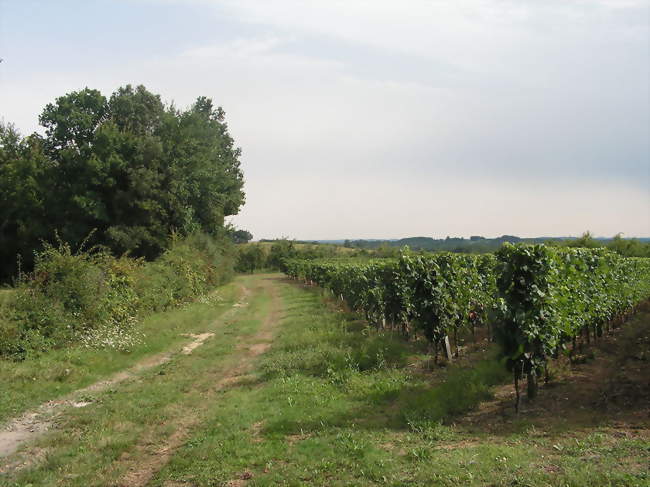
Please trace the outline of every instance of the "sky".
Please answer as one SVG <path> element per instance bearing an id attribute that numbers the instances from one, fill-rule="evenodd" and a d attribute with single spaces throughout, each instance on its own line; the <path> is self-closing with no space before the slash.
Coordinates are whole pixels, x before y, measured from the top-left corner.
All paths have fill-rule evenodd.
<path id="1" fill-rule="evenodd" d="M 224 108 L 230 132 L 241 149 L 247 202 L 231 223 L 252 232 L 256 239 L 286 237 L 302 239 L 433 237 L 481 235 L 558 236 L 578 235 L 587 230 L 599 236 L 650 236 L 650 2 L 646 0 L 303 0 L 0 0 L 0 119 L 14 124 L 24 135 L 39 130 L 38 117 L 44 106 L 60 95 L 89 86 L 109 95 L 123 84 L 143 84 L 165 100 L 185 108 L 203 94 Z"/>

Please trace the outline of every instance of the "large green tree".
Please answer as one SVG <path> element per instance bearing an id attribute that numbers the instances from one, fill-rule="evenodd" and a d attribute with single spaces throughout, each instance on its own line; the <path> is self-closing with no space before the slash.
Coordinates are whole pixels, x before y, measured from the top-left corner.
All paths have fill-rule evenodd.
<path id="1" fill-rule="evenodd" d="M 13 126 L 0 123 L 0 279 L 15 274 L 20 254 L 24 255 L 25 264 L 29 267 L 32 256 L 31 250 L 37 247 L 42 239 L 47 237 L 49 223 L 45 215 L 46 199 L 45 192 L 48 187 L 48 174 L 50 167 L 50 162 L 43 152 L 41 141 L 38 137 L 29 137 L 22 139 Z"/>
<path id="2" fill-rule="evenodd" d="M 15 272 L 16 252 L 22 253 L 26 262 L 39 241 L 52 239 L 56 231 L 63 240 L 79 243 L 94 230 L 90 243 L 105 245 L 117 253 L 129 252 L 134 255 L 154 258 L 166 247 L 171 233 L 188 234 L 197 231 L 214 233 L 223 227 L 225 216 L 236 214 L 244 202 L 243 179 L 239 161 L 240 153 L 228 131 L 223 110 L 214 106 L 210 99 L 201 96 L 187 111 L 164 104 L 159 97 L 140 86 L 120 88 L 108 99 L 98 91 L 87 88 L 61 97 L 45 107 L 39 119 L 45 130 L 45 136 L 33 135 L 22 140 L 11 126 L 3 126 L 0 132 L 0 243 L 1 275 L 5 277 Z"/>

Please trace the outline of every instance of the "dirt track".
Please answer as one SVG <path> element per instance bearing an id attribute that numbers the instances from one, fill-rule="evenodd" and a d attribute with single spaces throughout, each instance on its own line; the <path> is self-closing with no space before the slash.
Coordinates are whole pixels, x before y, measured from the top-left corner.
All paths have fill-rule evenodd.
<path id="1" fill-rule="evenodd" d="M 85 407 L 92 404 L 81 399 L 89 393 L 99 393 L 135 377 L 145 371 L 162 365 L 170 361 L 177 355 L 188 355 L 215 335 L 211 331 L 195 335 L 184 335 L 193 340 L 184 345 L 180 350 L 176 349 L 166 351 L 146 358 L 129 368 L 118 372 L 112 376 L 75 391 L 61 399 L 46 402 L 35 409 L 24 413 L 20 416 L 9 421 L 0 427 L 0 473 L 10 470 L 21 461 L 14 461 L 5 464 L 1 460 L 13 454 L 24 444 L 33 440 L 47 431 L 54 425 L 58 417 L 68 408 L 74 408 Z M 222 323 L 234 316 L 238 310 L 245 306 L 251 290 L 242 286 L 242 294 L 240 299 L 232 308 L 222 315 L 217 322 Z"/>
<path id="2" fill-rule="evenodd" d="M 216 382 L 213 388 L 204 395 L 205 402 L 202 409 L 200 404 L 187 411 L 174 426 L 175 431 L 163 444 L 158 443 L 153 448 L 146 440 L 137 446 L 138 454 L 131 459 L 122 459 L 117 461 L 113 468 L 123 469 L 126 464 L 127 473 L 114 485 L 122 487 L 138 487 L 147 485 L 152 478 L 169 460 L 175 451 L 185 443 L 194 428 L 201 423 L 202 415 L 206 407 L 219 391 L 235 384 L 253 368 L 255 358 L 270 348 L 272 339 L 280 317 L 282 302 L 278 295 L 277 290 L 268 280 L 262 280 L 264 291 L 269 293 L 271 300 L 270 308 L 257 332 L 239 344 L 235 352 L 237 365 L 224 370 L 220 375 L 214 378 Z"/>

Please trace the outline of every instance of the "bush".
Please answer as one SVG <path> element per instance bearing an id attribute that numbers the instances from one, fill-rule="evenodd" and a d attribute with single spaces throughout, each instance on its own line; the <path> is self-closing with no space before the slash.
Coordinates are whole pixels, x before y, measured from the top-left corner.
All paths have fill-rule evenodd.
<path id="1" fill-rule="evenodd" d="M 233 257 L 232 246 L 222 237 L 217 238 L 196 234 L 183 239 L 174 237 L 170 247 L 159 259 L 150 263 L 124 256 L 117 259 L 101 249 L 73 252 L 68 244 L 60 242 L 58 246 L 46 245 L 44 250 L 36 255 L 34 272 L 21 276 L 10 304 L 0 304 L 0 355 L 21 358 L 75 341 L 104 348 L 127 348 L 133 345 L 134 326 L 142 315 L 156 311 L 164 310 L 195 298 L 232 278 Z"/>
<path id="2" fill-rule="evenodd" d="M 171 247 L 157 260 L 144 266 L 138 271 L 136 279 L 136 290 L 142 301 L 142 308 L 149 311 L 161 311 L 190 300 L 204 293 L 209 289 L 224 283 L 232 278 L 234 259 L 232 247 L 225 239 L 215 239 L 202 234 L 196 234 L 184 239 L 174 238 Z"/>
<path id="3" fill-rule="evenodd" d="M 297 244 L 296 242 L 286 239 L 273 240 L 271 245 L 253 244 L 237 245 L 237 262 L 234 269 L 238 272 L 249 273 L 264 269 L 286 271 L 287 269 L 286 265 L 289 260 L 298 258 L 308 260 L 320 259 L 328 257 L 335 257 L 337 254 L 337 248 L 332 245 L 321 245 Z"/>
<path id="4" fill-rule="evenodd" d="M 242 245 L 238 247 L 237 260 L 235 267 L 236 272 L 250 273 L 267 267 L 267 256 L 263 247 L 258 244 L 249 244 L 247 245 Z"/>
<path id="5" fill-rule="evenodd" d="M 133 272 L 141 263 L 124 257 L 117 259 L 98 249 L 74 253 L 68 244 L 60 242 L 58 246 L 46 245 L 43 251 L 36 254 L 34 271 L 30 275 L 21 277 L 12 303 L 5 312 L 5 324 L 0 342 L 0 355 L 9 355 L 22 358 L 30 352 L 44 351 L 80 337 L 89 331 L 100 326 L 109 326 L 113 328 L 128 329 L 135 321 L 139 306 L 139 299 L 133 287 Z"/>
<path id="6" fill-rule="evenodd" d="M 275 241 L 271 246 L 268 257 L 267 264 L 270 268 L 277 270 L 286 271 L 285 263 L 288 259 L 292 259 L 297 257 L 299 253 L 293 241 L 284 239 Z"/>

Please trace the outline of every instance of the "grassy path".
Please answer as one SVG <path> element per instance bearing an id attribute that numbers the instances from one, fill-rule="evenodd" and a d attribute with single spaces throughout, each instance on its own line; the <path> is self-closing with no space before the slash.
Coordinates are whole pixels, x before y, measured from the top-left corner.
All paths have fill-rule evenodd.
<path id="1" fill-rule="evenodd" d="M 398 337 L 367 330 L 357 316 L 335 310 L 318 290 L 303 288 L 276 275 L 255 275 L 238 278 L 227 306 L 208 308 L 204 322 L 183 333 L 213 333 L 188 355 L 179 352 L 189 339 L 176 343 L 169 360 L 139 371 L 122 381 L 88 394 L 86 408 L 64 407 L 50 430 L 6 460 L 0 486 L 276 486 L 418 485 L 527 486 L 649 486 L 650 436 L 646 405 L 628 404 L 615 415 L 611 409 L 573 410 L 587 404 L 575 382 L 591 375 L 590 364 L 558 381 L 555 388 L 542 391 L 539 404 L 520 417 L 512 415 L 510 398 L 504 396 L 509 379 L 482 346 L 453 366 L 431 370 L 421 347 Z M 626 343 L 635 344 L 650 331 L 650 313 L 641 318 Z M 247 305 L 233 307 L 242 288 L 248 290 Z M 173 315 L 182 321 L 184 312 L 195 317 L 196 310 L 190 307 Z M 553 400 L 553 414 L 544 414 L 546 396 Z M 637 367 L 619 356 L 613 363 Z M 648 379 L 639 368 L 639 381 Z"/>
<path id="2" fill-rule="evenodd" d="M 237 310 L 237 303 L 245 298 L 245 280 L 240 280 L 217 290 L 203 302 L 199 302 L 171 311 L 154 314 L 144 319 L 139 328 L 145 338 L 128 352 L 117 352 L 113 350 L 98 351 L 77 346 L 49 352 L 39 357 L 20 362 L 0 360 L 0 382 L 3 392 L 0 396 L 0 424 L 48 401 L 56 400 L 111 376 L 159 354 L 175 353 L 182 347 L 194 340 L 188 334 L 199 333 L 228 319 L 228 314 Z"/>
<path id="3" fill-rule="evenodd" d="M 0 430 L 0 459 L 8 456 L 15 452 L 24 443 L 30 441 L 49 429 L 66 408 L 77 407 L 85 407 L 93 403 L 86 399 L 95 394 L 100 393 L 140 374 L 146 370 L 166 364 L 174 358 L 177 354 L 188 355 L 214 336 L 214 332 L 206 332 L 198 334 L 184 334 L 180 336 L 193 339 L 179 350 L 174 348 L 148 356 L 126 369 L 120 371 L 106 378 L 75 391 L 62 398 L 48 401 L 34 410 L 28 411 L 8 422 Z M 245 301 L 250 291 L 242 285 L 240 300 L 221 316 L 219 321 L 211 324 L 210 329 L 223 324 L 236 312 L 238 307 L 245 305 Z"/>
<path id="4" fill-rule="evenodd" d="M 253 359 L 270 348 L 281 311 L 281 302 L 278 296 L 276 287 L 271 284 L 271 278 L 263 278 L 259 280 L 261 289 L 270 300 L 265 309 L 265 315 L 258 329 L 251 336 L 243 336 L 228 360 L 228 366 L 210 380 L 217 380 L 203 391 L 201 403 L 197 404 L 185 404 L 176 413 L 175 429 L 171 435 L 154 440 L 148 438 L 136 445 L 136 454 L 118 460 L 111 468 L 119 471 L 127 471 L 118 481 L 118 485 L 138 487 L 146 485 L 151 479 L 168 461 L 176 450 L 187 441 L 193 429 L 203 421 L 208 408 L 222 390 L 246 378 L 245 374 L 253 369 Z"/>
<path id="5" fill-rule="evenodd" d="M 126 370 L 74 393 L 71 397 L 84 398 L 88 404 L 82 408 L 65 407 L 53 418 L 46 419 L 56 426 L 22 451 L 0 463 L 0 485 L 14 485 L 14 479 L 20 479 L 17 484 L 54 485 L 61 483 L 59 468 L 52 470 L 52 463 L 73 471 L 63 474 L 64 484 L 77 485 L 143 485 L 161 460 L 160 451 L 170 451 L 183 440 L 183 434 L 199 421 L 204 405 L 218 393 L 220 388 L 247 371 L 252 359 L 269 347 L 273 329 L 280 311 L 277 295 L 266 276 L 239 278 L 237 285 L 248 297 L 245 303 L 231 304 L 229 311 L 213 310 L 221 318 L 207 323 L 212 337 L 186 355 L 187 345 L 178 351 L 166 351 L 139 362 L 130 370 Z M 190 307 L 184 311 L 193 316 L 196 312 Z M 77 461 L 72 464 L 67 463 L 70 456 Z M 112 452 L 107 454 L 107 444 Z"/>

